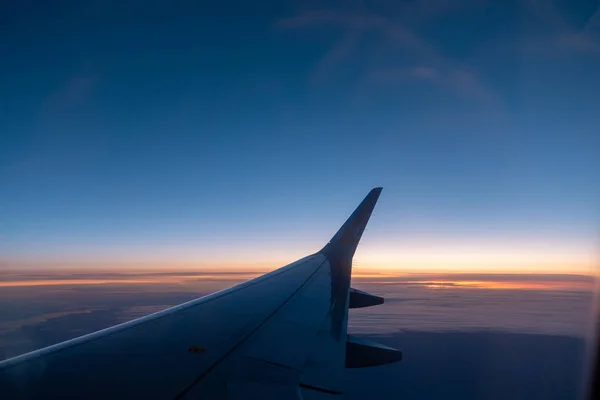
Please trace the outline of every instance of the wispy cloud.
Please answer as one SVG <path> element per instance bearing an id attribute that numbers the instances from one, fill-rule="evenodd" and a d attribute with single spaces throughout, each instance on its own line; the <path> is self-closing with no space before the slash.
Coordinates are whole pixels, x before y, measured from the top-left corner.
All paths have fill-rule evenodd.
<path id="1" fill-rule="evenodd" d="M 599 3 L 598 7 L 594 13 L 588 20 L 585 26 L 584 27 L 584 31 L 598 39 L 600 34 L 600 5 Z"/>
<path id="2" fill-rule="evenodd" d="M 590 17 L 582 30 L 572 35 L 571 41 L 572 45 L 583 52 L 589 52 L 597 54 L 600 54 L 600 3 L 594 14 Z"/>
<path id="3" fill-rule="evenodd" d="M 38 325 L 46 322 L 53 319 L 76 314 L 88 314 L 97 310 L 95 309 L 86 309 L 84 310 L 80 310 L 66 311 L 43 314 L 21 319 L 13 320 L 9 320 L 0 322 L 0 335 L 6 334 L 6 333 L 17 330 L 25 326 L 32 325 Z"/>
<path id="4" fill-rule="evenodd" d="M 495 88 L 491 83 L 491 76 L 486 76 L 487 70 L 473 58 L 452 56 L 444 46 L 424 35 L 422 27 L 437 23 L 438 19 L 460 18 L 459 13 L 481 10 L 485 7 L 492 7 L 492 3 L 486 0 L 417 0 L 409 2 L 394 3 L 383 1 L 355 7 L 320 9 L 299 12 L 295 15 L 277 20 L 275 26 L 281 30 L 336 29 L 340 31 L 340 39 L 334 42 L 309 75 L 308 81 L 312 83 L 325 81 L 346 65 L 358 62 L 363 66 L 364 79 L 355 81 L 356 88 L 378 88 L 382 85 L 401 87 L 407 83 L 435 84 L 459 98 L 472 101 L 477 112 L 484 111 L 486 117 L 504 115 L 505 102 L 501 94 L 503 88 Z M 600 7 L 586 21 L 577 25 L 565 17 L 565 13 L 554 3 L 542 0 L 521 0 L 515 5 L 506 7 L 522 22 L 522 28 L 511 34 L 482 38 L 473 48 L 473 52 L 494 52 L 488 48 L 499 46 L 506 52 L 503 57 L 537 63 L 540 55 L 569 59 L 579 56 L 600 56 Z"/>
<path id="5" fill-rule="evenodd" d="M 67 76 L 52 90 L 47 93 L 45 97 L 41 97 L 38 105 L 31 115 L 32 127 L 27 145 L 27 151 L 21 153 L 19 158 L 15 157 L 7 162 L 0 163 L 0 174 L 20 174 L 24 176 L 32 176 L 53 166 L 75 162 L 78 168 L 86 165 L 104 149 L 104 139 L 98 132 L 98 126 L 90 126 L 84 115 L 89 106 L 100 81 L 100 75 L 88 68 Z M 77 146 L 79 151 L 71 150 Z"/>
<path id="6" fill-rule="evenodd" d="M 412 76 L 418 77 L 426 79 L 433 79 L 437 77 L 437 71 L 435 68 L 422 66 L 418 66 L 413 68 L 409 71 Z"/>
<path id="7" fill-rule="evenodd" d="M 501 101 L 492 87 L 486 83 L 474 69 L 446 56 L 434 45 L 421 37 L 405 24 L 398 20 L 368 11 L 321 10 L 305 12 L 295 16 L 281 19 L 276 22 L 275 26 L 282 29 L 306 29 L 318 27 L 335 27 L 352 33 L 344 35 L 339 42 L 335 43 L 321 59 L 311 76 L 323 79 L 328 74 L 332 74 L 337 66 L 353 57 L 357 57 L 357 44 L 362 37 L 374 34 L 383 52 L 401 55 L 405 53 L 417 60 L 415 64 L 407 67 L 402 60 L 385 67 L 372 62 L 365 74 L 365 82 L 384 84 L 400 84 L 412 80 L 429 80 L 448 88 L 460 95 L 466 95 L 489 107 L 501 108 Z M 398 61 L 407 57 L 396 57 Z"/>
<path id="8" fill-rule="evenodd" d="M 44 102 L 43 111 L 46 113 L 51 113 L 62 112 L 80 104 L 90 97 L 97 85 L 98 79 L 98 75 L 87 71 L 82 71 L 66 78 L 62 85 L 49 95 Z"/>
<path id="9" fill-rule="evenodd" d="M 394 83 L 402 83 L 416 80 L 414 78 L 433 81 L 439 79 L 439 72 L 436 68 L 427 66 L 415 66 L 417 67 L 405 68 L 386 68 L 374 69 L 368 73 L 367 79 L 372 82 L 385 84 Z"/>
<path id="10" fill-rule="evenodd" d="M 316 84 L 328 78 L 329 75 L 332 74 L 337 66 L 354 53 L 361 37 L 358 32 L 351 32 L 344 37 L 327 51 L 325 55 L 321 58 L 312 73 L 310 79 L 310 83 Z"/>
<path id="11" fill-rule="evenodd" d="M 572 52 L 584 54 L 600 54 L 600 5 L 596 10 L 589 18 L 583 27 L 578 27 L 568 22 L 559 9 L 551 2 L 539 0 L 523 0 L 522 4 L 525 10 L 529 11 L 537 22 L 546 28 L 545 34 L 533 43 L 542 51 L 553 51 Z M 531 40 L 525 40 L 524 43 L 531 43 Z"/>
<path id="12" fill-rule="evenodd" d="M 568 32 L 566 33 L 559 34 L 556 40 L 557 47 L 564 50 L 569 50 L 583 53 L 600 54 L 600 42 L 595 40 L 586 32 Z"/>

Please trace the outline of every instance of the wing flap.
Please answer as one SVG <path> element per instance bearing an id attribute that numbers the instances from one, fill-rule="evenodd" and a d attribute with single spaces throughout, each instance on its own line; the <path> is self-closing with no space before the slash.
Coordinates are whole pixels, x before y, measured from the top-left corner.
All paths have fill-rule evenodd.
<path id="1" fill-rule="evenodd" d="M 376 366 L 387 364 L 399 361 L 402 359 L 402 352 L 393 348 L 381 344 L 367 339 L 354 337 L 355 336 L 348 335 L 346 346 L 346 368 L 358 368 Z"/>
<path id="2" fill-rule="evenodd" d="M 382 304 L 384 303 L 384 298 L 377 296 L 352 288 L 351 287 L 350 292 L 349 309 L 369 307 Z"/>

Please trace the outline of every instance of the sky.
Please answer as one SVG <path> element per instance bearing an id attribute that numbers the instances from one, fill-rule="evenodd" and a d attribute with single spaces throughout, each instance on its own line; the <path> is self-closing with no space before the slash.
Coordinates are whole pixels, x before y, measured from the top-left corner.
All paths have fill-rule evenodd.
<path id="1" fill-rule="evenodd" d="M 210 5 L 193 2 L 118 1 L 14 2 L 0 6 L 0 265 L 6 269 L 60 268 L 200 268 L 216 270 L 269 270 L 321 249 L 372 186 L 383 186 L 383 192 L 355 259 L 356 271 L 406 271 L 590 273 L 596 265 L 600 217 L 600 114 L 600 8 L 596 1 L 540 1 L 432 0 L 380 1 L 222 2 Z"/>

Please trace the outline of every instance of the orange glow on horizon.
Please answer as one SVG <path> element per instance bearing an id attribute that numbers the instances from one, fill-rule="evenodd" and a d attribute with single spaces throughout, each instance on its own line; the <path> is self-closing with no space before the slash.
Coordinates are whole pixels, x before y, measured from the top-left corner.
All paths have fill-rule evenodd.
<path id="1" fill-rule="evenodd" d="M 108 278 L 102 279 L 80 278 L 82 279 L 74 278 L 52 279 L 8 280 L 0 281 L 0 287 L 19 287 L 42 286 L 71 285 L 73 286 L 82 285 L 124 284 L 165 284 L 169 283 L 176 284 L 184 284 L 194 280 L 196 281 L 201 280 L 224 280 L 243 281 L 251 279 L 260 274 L 250 274 L 240 273 L 238 274 L 216 274 L 184 275 L 177 275 L 145 276 L 142 274 L 140 278 Z"/>
<path id="2" fill-rule="evenodd" d="M 458 273 L 445 271 L 440 274 L 428 271 L 419 273 L 387 270 L 376 272 L 366 268 L 360 268 L 353 271 L 352 278 L 362 283 L 416 285 L 431 289 L 450 288 L 473 289 L 515 289 L 538 290 L 593 290 L 594 280 L 592 276 L 572 274 L 562 276 L 554 274 L 536 274 Z M 179 285 L 192 285 L 212 281 L 230 281 L 234 284 L 262 275 L 263 272 L 210 272 L 206 273 L 185 271 L 173 271 L 161 273 L 136 271 L 132 270 L 115 274 L 111 272 L 96 270 L 77 271 L 67 270 L 56 271 L 52 270 L 23 271 L 5 274 L 0 282 L 0 287 L 67 286 L 92 285 L 107 285 L 114 284 L 137 285 L 141 284 L 158 285 L 170 284 Z"/>
<path id="3" fill-rule="evenodd" d="M 435 281 L 412 281 L 409 283 L 416 283 L 432 289 L 439 288 L 455 287 L 471 289 L 506 289 L 535 290 L 583 290 L 587 289 L 592 290 L 594 286 L 594 282 L 568 281 L 492 281 L 494 280 L 487 281 L 483 280 L 475 281 L 433 280 Z"/>
<path id="4" fill-rule="evenodd" d="M 130 284 L 143 283 L 152 283 L 152 280 L 142 279 L 46 279 L 42 280 L 29 280 L 7 281 L 0 281 L 0 287 L 17 287 L 40 286 L 65 285 L 97 285 L 115 283 L 113 284 L 126 283 Z"/>
<path id="5" fill-rule="evenodd" d="M 450 273 L 470 272 L 475 273 L 528 273 L 597 275 L 600 271 L 600 249 L 590 243 L 556 242 L 540 240 L 491 240 L 445 239 L 433 240 L 416 239 L 412 240 L 404 238 L 397 244 L 365 241 L 358 249 L 355 257 L 354 268 L 362 273 L 372 272 L 399 273 L 429 272 Z M 93 270 L 110 271 L 123 274 L 142 272 L 206 271 L 213 273 L 228 272 L 265 273 L 295 261 L 310 253 L 297 248 L 277 248 L 270 252 L 266 246 L 264 250 L 248 249 L 240 250 L 234 254 L 206 255 L 187 253 L 183 250 L 176 255 L 166 253 L 152 258 L 136 257 L 132 254 L 119 257 L 100 257 L 93 260 L 63 257 L 59 258 L 8 260 L 0 260 L 0 274 L 3 270 L 16 271 L 29 271 L 35 269 L 53 269 L 57 271 L 68 271 L 85 272 Z"/>

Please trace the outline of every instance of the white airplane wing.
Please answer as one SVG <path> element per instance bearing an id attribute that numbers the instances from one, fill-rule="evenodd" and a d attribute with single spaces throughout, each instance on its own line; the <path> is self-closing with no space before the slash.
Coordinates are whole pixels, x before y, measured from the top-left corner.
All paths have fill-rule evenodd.
<path id="1" fill-rule="evenodd" d="M 382 189 L 376 187 L 367 196 L 326 246 L 318 252 L 272 272 L 230 288 L 151 315 L 0 362 L 0 398 L 7 399 L 257 399 L 329 399 L 342 397 L 344 391 L 343 378 L 345 368 L 378 365 L 399 360 L 402 356 L 399 351 L 347 335 L 348 308 L 369 306 L 383 303 L 382 298 L 350 288 L 352 257 Z"/>

